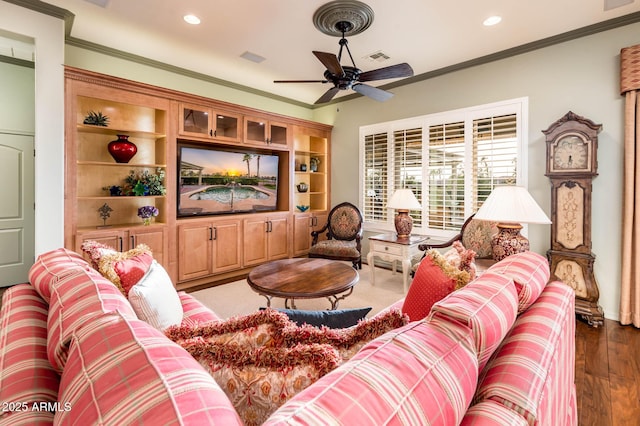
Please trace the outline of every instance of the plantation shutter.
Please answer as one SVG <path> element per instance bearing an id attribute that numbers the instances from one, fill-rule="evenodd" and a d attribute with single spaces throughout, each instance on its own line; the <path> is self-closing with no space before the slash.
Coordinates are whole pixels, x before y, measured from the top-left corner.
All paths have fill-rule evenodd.
<path id="1" fill-rule="evenodd" d="M 365 135 L 364 139 L 363 192 L 363 214 L 365 222 L 372 222 L 385 223 L 387 220 L 387 211 L 386 206 L 388 199 L 388 147 L 388 136 L 386 132 L 374 134 Z"/>
<path id="2" fill-rule="evenodd" d="M 517 119 L 516 114 L 504 115 L 473 120 L 473 148 L 472 195 L 472 211 L 476 211 L 496 186 L 516 185 L 518 151 L 517 142 Z"/>
<path id="3" fill-rule="evenodd" d="M 464 221 L 464 189 L 465 145 L 464 141 L 465 131 L 465 123 L 462 121 L 445 124 L 433 125 L 429 127 L 429 149 L 428 168 L 429 172 L 428 197 L 428 224 L 429 228 L 444 230 L 458 230 Z"/>
<path id="4" fill-rule="evenodd" d="M 420 203 L 423 204 L 422 189 L 422 127 L 409 129 L 394 131 L 393 136 L 394 140 L 393 145 L 394 152 L 393 159 L 394 173 L 393 177 L 394 181 L 394 185 L 393 190 L 402 189 L 411 189 L 414 194 Z M 422 211 L 418 210 L 412 210 L 408 213 L 412 216 L 414 226 L 422 227 Z"/>

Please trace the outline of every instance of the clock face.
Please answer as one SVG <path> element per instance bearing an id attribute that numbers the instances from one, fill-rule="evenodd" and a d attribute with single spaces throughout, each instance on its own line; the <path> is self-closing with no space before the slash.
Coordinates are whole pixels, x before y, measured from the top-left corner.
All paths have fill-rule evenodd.
<path id="1" fill-rule="evenodd" d="M 576 134 L 571 134 L 560 137 L 553 146 L 551 171 L 589 171 L 591 160 L 591 150 L 590 146 L 583 138 Z"/>

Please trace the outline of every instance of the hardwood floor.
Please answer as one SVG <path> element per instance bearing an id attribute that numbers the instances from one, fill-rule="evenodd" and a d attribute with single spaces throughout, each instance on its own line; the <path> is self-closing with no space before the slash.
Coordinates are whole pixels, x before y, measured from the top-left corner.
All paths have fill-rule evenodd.
<path id="1" fill-rule="evenodd" d="M 631 326 L 621 326 L 618 322 L 605 319 L 604 327 L 593 328 L 581 321 L 576 322 L 576 375 L 575 380 L 577 391 L 578 425 L 583 426 L 611 426 L 623 425 L 636 426 L 640 425 L 640 330 Z"/>

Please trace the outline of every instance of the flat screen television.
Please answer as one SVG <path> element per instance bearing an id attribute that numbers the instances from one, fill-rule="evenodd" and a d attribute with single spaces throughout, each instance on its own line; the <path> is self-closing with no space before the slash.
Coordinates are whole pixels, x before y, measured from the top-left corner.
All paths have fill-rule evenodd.
<path id="1" fill-rule="evenodd" d="M 276 210 L 277 205 L 279 161 L 278 155 L 253 151 L 228 150 L 224 148 L 188 145 L 179 145 L 178 154 L 178 217 L 269 211 Z"/>

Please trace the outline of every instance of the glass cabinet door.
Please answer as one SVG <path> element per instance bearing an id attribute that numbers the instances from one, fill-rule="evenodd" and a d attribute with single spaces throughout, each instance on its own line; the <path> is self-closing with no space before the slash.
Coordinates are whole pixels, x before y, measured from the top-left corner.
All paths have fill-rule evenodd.
<path id="1" fill-rule="evenodd" d="M 260 144 L 267 144 L 267 125 L 266 121 L 258 118 L 251 118 L 247 117 L 245 121 L 245 142 L 249 143 Z"/>
<path id="2" fill-rule="evenodd" d="M 201 109 L 187 105 L 182 105 L 181 108 L 180 134 L 199 136 L 202 137 L 213 137 L 213 130 L 210 124 L 210 112 L 204 108 Z"/>
<path id="3" fill-rule="evenodd" d="M 239 116 L 221 112 L 215 113 L 215 127 L 213 135 L 216 138 L 237 141 L 239 138 L 239 122 L 240 118 Z"/>

